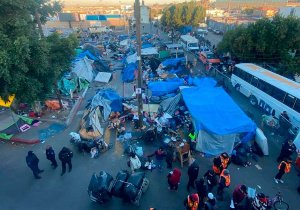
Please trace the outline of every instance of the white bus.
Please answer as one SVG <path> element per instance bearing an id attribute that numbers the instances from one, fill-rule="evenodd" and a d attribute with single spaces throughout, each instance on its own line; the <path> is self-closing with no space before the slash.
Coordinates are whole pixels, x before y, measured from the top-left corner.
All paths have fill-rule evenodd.
<path id="1" fill-rule="evenodd" d="M 195 37 L 188 35 L 181 35 L 180 40 L 182 47 L 187 51 L 197 51 L 199 50 L 199 46 L 198 39 L 195 38 Z"/>
<path id="2" fill-rule="evenodd" d="M 231 77 L 231 82 L 233 86 L 237 90 L 249 98 L 250 103 L 255 106 L 258 106 L 264 110 L 266 114 L 274 115 L 279 118 L 280 114 L 286 110 L 290 118 L 291 122 L 294 127 L 300 127 L 300 84 L 277 74 L 251 63 L 242 63 L 236 65 Z"/>

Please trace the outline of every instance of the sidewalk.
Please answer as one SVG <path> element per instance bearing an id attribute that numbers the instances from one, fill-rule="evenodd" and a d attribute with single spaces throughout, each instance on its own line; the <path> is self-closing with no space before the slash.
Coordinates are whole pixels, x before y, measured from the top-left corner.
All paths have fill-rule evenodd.
<path id="1" fill-rule="evenodd" d="M 49 113 L 41 118 L 35 118 L 41 122 L 37 127 L 31 125 L 30 129 L 24 132 L 20 132 L 15 135 L 9 140 L 2 140 L 5 141 L 9 141 L 14 143 L 31 144 L 37 144 L 43 142 L 49 138 L 53 137 L 56 134 L 62 131 L 70 125 L 80 106 L 87 92 L 88 88 L 87 88 L 81 92 L 78 97 L 70 108 L 61 112 L 63 112 L 60 116 L 60 113 L 54 110 L 53 113 Z M 6 119 L 1 118 L 1 122 Z"/>

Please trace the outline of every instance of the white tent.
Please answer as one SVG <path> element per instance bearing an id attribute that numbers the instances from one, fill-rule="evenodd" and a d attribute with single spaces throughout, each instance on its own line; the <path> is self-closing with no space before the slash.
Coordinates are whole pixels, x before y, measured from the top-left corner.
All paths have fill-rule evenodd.
<path id="1" fill-rule="evenodd" d="M 75 66 L 73 67 L 72 72 L 74 72 L 78 77 L 83 78 L 90 82 L 92 81 L 94 76 L 93 73 L 93 69 L 92 64 L 94 61 L 87 58 L 87 57 L 83 57 L 85 58 L 78 60 L 75 62 Z"/>
<path id="2" fill-rule="evenodd" d="M 105 72 L 99 72 L 95 78 L 95 81 L 99 82 L 108 83 L 112 75 L 111 73 Z"/>

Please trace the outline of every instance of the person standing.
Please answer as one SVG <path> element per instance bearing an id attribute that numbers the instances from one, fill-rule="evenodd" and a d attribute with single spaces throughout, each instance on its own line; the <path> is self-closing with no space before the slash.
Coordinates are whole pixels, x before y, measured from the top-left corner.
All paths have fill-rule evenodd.
<path id="1" fill-rule="evenodd" d="M 167 167 L 168 169 L 172 169 L 173 167 L 174 154 L 174 150 L 172 146 L 170 145 L 169 145 L 166 152 L 166 159 Z"/>
<path id="2" fill-rule="evenodd" d="M 280 182 L 283 183 L 285 182 L 281 179 L 283 175 L 290 172 L 291 168 L 291 162 L 292 162 L 290 158 L 283 160 L 278 166 L 279 171 L 276 175 L 274 179 L 275 183 L 279 184 L 278 183 Z"/>
<path id="3" fill-rule="evenodd" d="M 138 157 L 135 153 L 132 152 L 129 159 L 129 163 L 131 170 L 132 174 L 133 173 L 141 167 L 141 163 Z"/>
<path id="4" fill-rule="evenodd" d="M 199 205 L 199 197 L 197 193 L 193 193 L 195 194 L 188 195 L 188 196 L 184 201 L 184 206 L 185 206 L 187 210 L 197 210 Z"/>
<path id="5" fill-rule="evenodd" d="M 282 160 L 286 158 L 290 158 L 291 155 L 296 151 L 296 147 L 292 140 L 288 140 L 288 141 L 282 144 L 281 152 L 280 153 L 277 159 L 277 162 L 281 162 Z"/>
<path id="6" fill-rule="evenodd" d="M 55 157 L 55 153 L 51 145 L 48 145 L 46 149 L 46 158 L 51 161 L 51 167 L 52 165 L 53 169 L 56 169 L 57 165 L 58 167 L 57 162 Z"/>
<path id="7" fill-rule="evenodd" d="M 66 164 L 68 164 L 69 170 L 70 173 L 72 169 L 72 165 L 71 160 L 73 156 L 73 155 L 72 151 L 68 148 L 67 147 L 63 147 L 61 151 L 59 153 L 59 159 L 61 160 L 62 164 L 62 171 L 61 176 L 63 176 L 66 171 Z"/>
<path id="8" fill-rule="evenodd" d="M 213 164 L 213 172 L 214 170 L 215 174 L 220 175 L 223 170 L 228 168 L 228 167 L 231 162 L 230 158 L 228 154 L 229 153 L 223 152 L 222 154 L 215 158 L 214 157 Z"/>
<path id="9" fill-rule="evenodd" d="M 234 190 L 232 197 L 234 206 L 236 209 L 239 205 L 244 199 L 248 194 L 247 191 L 247 187 L 244 185 L 238 185 Z"/>
<path id="10" fill-rule="evenodd" d="M 208 200 L 205 202 L 204 207 L 205 210 L 214 210 L 216 205 L 216 200 L 213 194 L 212 193 L 208 193 Z"/>
<path id="11" fill-rule="evenodd" d="M 217 183 L 216 175 L 213 170 L 209 170 L 204 174 L 204 178 L 206 178 L 207 188 L 208 186 L 208 192 L 211 192 L 213 188 Z"/>
<path id="12" fill-rule="evenodd" d="M 206 200 L 208 194 L 207 187 L 205 184 L 205 182 L 203 178 L 201 178 L 197 181 L 196 182 L 196 187 L 199 198 L 200 203 L 200 207 L 203 207 L 204 203 L 204 200 Z"/>
<path id="13" fill-rule="evenodd" d="M 161 172 L 163 164 L 163 159 L 165 155 L 166 157 L 165 151 L 164 153 L 163 147 L 161 147 L 152 154 L 147 157 L 150 157 L 155 156 L 156 160 L 156 165 Z"/>
<path id="14" fill-rule="evenodd" d="M 42 178 L 38 175 L 44 171 L 44 170 L 39 169 L 38 162 L 39 164 L 39 159 L 37 157 L 33 152 L 34 151 L 28 151 L 28 153 L 26 157 L 26 162 L 28 167 L 32 170 L 33 174 L 36 179 L 40 179 Z"/>
<path id="15" fill-rule="evenodd" d="M 188 170 L 188 174 L 189 178 L 187 186 L 187 191 L 190 191 L 190 187 L 195 188 L 195 180 L 197 179 L 199 171 L 199 166 L 196 161 L 195 158 L 192 163 L 189 167 Z"/>
<path id="16" fill-rule="evenodd" d="M 179 169 L 177 168 L 176 167 L 173 171 L 169 172 L 168 177 L 167 175 L 169 187 L 170 191 L 171 190 L 177 191 L 179 183 L 180 183 L 181 173 Z"/>
<path id="17" fill-rule="evenodd" d="M 219 184 L 217 191 L 218 198 L 219 200 L 223 200 L 223 192 L 225 187 L 229 187 L 230 185 L 231 180 L 230 177 L 229 171 L 228 169 L 224 169 L 221 173 L 220 175 Z"/>

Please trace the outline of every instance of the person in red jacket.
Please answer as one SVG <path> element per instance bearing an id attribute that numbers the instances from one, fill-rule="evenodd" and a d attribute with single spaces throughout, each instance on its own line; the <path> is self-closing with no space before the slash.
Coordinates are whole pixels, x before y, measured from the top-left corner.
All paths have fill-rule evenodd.
<path id="1" fill-rule="evenodd" d="M 234 189 L 233 196 L 234 207 L 237 208 L 238 206 L 244 199 L 248 194 L 247 193 L 247 187 L 244 185 L 239 185 Z"/>
<path id="2" fill-rule="evenodd" d="M 291 168 L 291 164 L 292 160 L 289 158 L 288 158 L 284 160 L 278 165 L 279 172 L 276 175 L 274 179 L 276 184 L 278 184 L 278 182 L 284 183 L 285 182 L 281 179 L 283 175 L 290 172 Z"/>
<path id="3" fill-rule="evenodd" d="M 172 190 L 173 190 L 177 191 L 179 183 L 180 183 L 181 173 L 179 169 L 177 168 L 174 169 L 174 170 L 169 173 L 167 177 L 168 179 L 169 189 Z"/>

